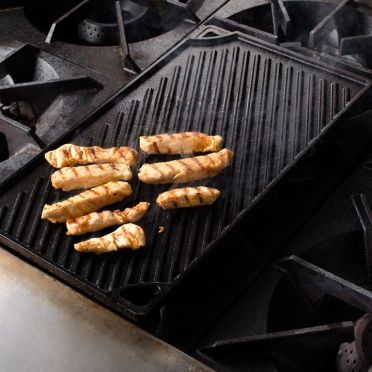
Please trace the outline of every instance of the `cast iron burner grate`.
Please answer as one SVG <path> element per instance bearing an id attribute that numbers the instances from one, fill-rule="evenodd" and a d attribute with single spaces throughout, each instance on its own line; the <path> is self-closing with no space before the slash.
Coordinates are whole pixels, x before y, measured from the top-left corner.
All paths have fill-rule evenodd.
<path id="1" fill-rule="evenodd" d="M 239 370 L 238 365 L 252 366 L 252 361 L 268 357 L 275 363 L 275 371 L 303 372 L 308 371 L 366 372 L 372 365 L 370 346 L 372 323 L 372 297 L 371 286 L 372 280 L 370 271 L 371 259 L 371 246 L 372 212 L 365 195 L 353 195 L 352 202 L 363 230 L 354 230 L 331 238 L 306 251 L 301 258 L 293 255 L 280 261 L 275 265 L 283 274 L 279 280 L 271 296 L 267 314 L 267 334 L 218 341 L 201 348 L 201 353 L 215 361 L 230 361 L 234 366 L 234 370 Z M 272 371 L 270 363 L 264 363 L 263 371 Z"/>
<path id="2" fill-rule="evenodd" d="M 54 56 L 30 45 L 23 45 L 0 34 L 0 43 L 5 42 L 16 45 L 6 52 L 0 63 L 0 140 L 1 150 L 0 159 L 1 185 L 36 156 L 46 147 L 62 136 L 76 128 L 85 115 L 92 112 L 119 89 L 118 83 Z M 80 110 L 83 105 L 85 110 Z"/>
<path id="3" fill-rule="evenodd" d="M 367 69 L 371 69 L 372 51 L 371 45 L 372 35 L 372 9 L 358 4 L 353 0 L 344 0 L 339 3 L 324 1 L 293 1 L 273 0 L 269 2 L 259 1 L 250 6 L 241 1 L 240 11 L 233 14 L 228 14 L 228 19 L 223 18 L 224 11 L 218 12 L 217 16 L 208 21 L 207 24 L 229 29 L 234 28 L 260 38 L 280 45 L 316 59 L 351 70 L 360 68 L 359 74 L 372 74 Z M 226 7 L 228 13 L 229 3 Z"/>
<path id="4" fill-rule="evenodd" d="M 138 72 L 145 69 L 176 45 L 228 0 L 83 0 L 59 0 L 51 2 L 44 0 L 9 0 L 4 4 L 0 4 L 2 10 L 5 6 L 5 11 L 0 12 L 0 33 L 10 36 L 92 70 L 126 84 L 135 78 Z"/>

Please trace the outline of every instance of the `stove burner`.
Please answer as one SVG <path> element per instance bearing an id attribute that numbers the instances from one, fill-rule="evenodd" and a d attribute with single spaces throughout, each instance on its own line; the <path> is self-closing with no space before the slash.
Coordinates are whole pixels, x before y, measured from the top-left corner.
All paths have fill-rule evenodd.
<path id="1" fill-rule="evenodd" d="M 277 35 L 280 45 L 315 58 L 321 58 L 320 53 L 337 57 L 341 57 L 352 64 L 368 68 L 372 68 L 371 56 L 372 52 L 370 45 L 372 37 L 372 14 L 370 9 L 358 5 L 352 0 L 345 0 L 339 5 L 324 1 L 290 1 L 274 0 L 269 4 L 261 4 L 237 13 L 229 17 L 229 20 L 242 24 L 272 35 Z"/>
<path id="2" fill-rule="evenodd" d="M 114 3 L 109 3 L 105 9 L 101 9 L 93 14 L 78 25 L 78 34 L 81 39 L 91 45 L 116 45 L 119 43 L 118 32 Z M 125 26 L 137 21 L 146 14 L 148 8 L 135 3 L 129 0 L 121 0 L 120 3 L 123 21 Z"/>
<path id="3" fill-rule="evenodd" d="M 337 372 L 367 372 L 372 364 L 372 314 L 367 314 L 356 322 L 354 331 L 355 337 L 355 342 L 341 344 L 339 350 L 337 360 Z"/>
<path id="4" fill-rule="evenodd" d="M 52 5 L 41 0 L 35 0 L 30 4 L 24 7 L 25 14 L 29 22 L 40 31 L 47 35 L 46 42 L 60 41 L 76 45 L 105 46 L 119 45 L 119 34 L 117 24 L 116 4 L 114 0 L 85 0 L 81 1 L 71 0 L 67 2 L 62 0 L 54 1 Z M 182 21 L 188 19 L 195 23 L 201 20 L 194 14 L 203 4 L 204 0 L 190 0 L 186 1 L 166 0 L 159 1 L 131 0 L 120 0 L 121 15 L 125 29 L 125 35 L 128 43 L 135 43 L 159 36 L 179 26 Z"/>

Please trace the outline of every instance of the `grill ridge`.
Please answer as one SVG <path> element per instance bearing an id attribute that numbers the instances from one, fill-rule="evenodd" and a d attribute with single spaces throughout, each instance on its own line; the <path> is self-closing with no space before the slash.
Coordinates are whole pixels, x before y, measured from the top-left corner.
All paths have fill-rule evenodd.
<path id="1" fill-rule="evenodd" d="M 35 215 L 41 215 L 43 207 L 46 202 L 48 195 L 48 190 L 49 190 L 51 186 L 51 182 L 50 177 L 49 177 L 47 182 L 45 182 L 45 187 L 39 189 L 42 190 L 41 195 L 38 199 L 39 204 L 36 208 L 37 214 Z M 40 219 L 34 218 L 32 221 L 30 230 L 29 231 L 28 235 L 25 239 L 25 244 L 27 245 L 31 245 L 35 234 L 37 230 L 41 223 Z M 41 178 L 40 183 L 42 183 L 45 181 L 44 178 Z"/>
<path id="2" fill-rule="evenodd" d="M 18 225 L 18 228 L 14 233 L 15 238 L 19 240 L 20 238 L 26 223 L 27 218 L 28 219 L 30 211 L 32 205 L 35 201 L 35 196 L 37 192 L 38 187 L 40 183 L 40 178 L 37 178 L 33 186 L 31 192 L 26 196 L 28 196 L 26 206 L 25 204 L 24 212 L 22 216 Z"/>
<path id="3" fill-rule="evenodd" d="M 5 232 L 10 234 L 10 231 L 14 222 L 16 216 L 19 210 L 19 208 L 25 194 L 26 194 L 24 191 L 20 191 L 17 196 L 9 217 L 5 226 L 4 230 Z"/>
<path id="4" fill-rule="evenodd" d="M 199 58 L 196 72 L 194 82 L 192 89 L 192 94 L 188 108 L 188 115 L 185 127 L 185 131 L 191 131 L 194 122 L 192 118 L 194 117 L 197 109 L 198 102 L 197 97 L 199 96 L 202 84 L 201 84 L 207 53 L 204 51 L 200 51 Z"/>
<path id="5" fill-rule="evenodd" d="M 175 129 L 177 132 L 181 131 L 185 110 L 187 106 L 186 102 L 187 102 L 188 93 L 190 88 L 190 82 L 195 61 L 195 57 L 196 56 L 192 55 L 187 58 L 185 77 L 182 84 L 180 96 L 175 117 L 175 122 L 178 124 Z"/>
<path id="6" fill-rule="evenodd" d="M 122 128 L 125 116 L 123 111 L 119 111 L 117 117 L 117 119 L 115 124 L 116 130 L 115 128 L 115 133 L 114 137 L 113 144 L 114 147 L 118 147 L 119 140 L 119 136 L 122 130 Z"/>

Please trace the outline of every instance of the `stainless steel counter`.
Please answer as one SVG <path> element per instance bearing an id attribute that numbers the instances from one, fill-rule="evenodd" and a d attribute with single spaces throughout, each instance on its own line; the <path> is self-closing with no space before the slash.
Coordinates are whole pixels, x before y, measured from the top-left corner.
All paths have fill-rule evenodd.
<path id="1" fill-rule="evenodd" d="M 196 371 L 207 372 L 212 370 L 174 348 L 157 339 L 120 317 L 80 294 L 0 247 L 0 360 L 1 370 L 16 372 L 55 371 L 104 372 L 123 371 Z"/>

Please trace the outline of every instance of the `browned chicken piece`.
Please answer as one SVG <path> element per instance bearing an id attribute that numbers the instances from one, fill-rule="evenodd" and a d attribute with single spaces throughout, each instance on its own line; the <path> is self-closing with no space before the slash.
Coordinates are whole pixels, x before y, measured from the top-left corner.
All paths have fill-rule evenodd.
<path id="1" fill-rule="evenodd" d="M 142 218 L 147 211 L 151 203 L 142 202 L 131 208 L 126 208 L 124 211 L 116 210 L 112 212 L 110 211 L 95 212 L 73 219 L 69 219 L 66 223 L 67 231 L 66 235 L 79 235 L 100 230 L 112 226 L 131 222 L 135 222 Z"/>
<path id="2" fill-rule="evenodd" d="M 128 248 L 134 250 L 146 245 L 146 238 L 144 232 L 142 228 L 132 223 L 128 223 L 118 228 L 118 229 L 111 233 L 99 238 L 93 238 L 89 240 L 74 244 L 74 248 L 78 251 L 86 253 L 93 253 L 100 254 L 113 251 L 117 251 L 119 249 Z"/>
<path id="3" fill-rule="evenodd" d="M 192 181 L 213 177 L 220 173 L 222 170 L 230 165 L 230 161 L 234 153 L 226 148 L 218 152 L 196 157 L 179 160 L 175 160 L 167 162 L 162 162 L 150 164 L 144 164 L 139 171 L 138 177 L 142 182 L 152 184 L 181 183 L 186 183 Z"/>
<path id="4" fill-rule="evenodd" d="M 174 189 L 160 194 L 156 200 L 157 204 L 164 209 L 170 209 L 191 207 L 195 207 L 212 204 L 216 200 L 220 194 L 220 191 L 216 189 L 202 186 L 194 188 L 189 187 L 178 189 Z"/>
<path id="5" fill-rule="evenodd" d="M 65 144 L 55 150 L 47 152 L 45 155 L 46 160 L 55 168 L 60 168 L 77 164 L 100 163 L 120 163 L 132 166 L 136 163 L 138 156 L 137 151 L 129 147 L 124 146 L 119 148 L 115 147 L 104 149 L 98 146 L 88 147 L 83 147 L 70 144 Z"/>
<path id="6" fill-rule="evenodd" d="M 63 191 L 67 191 L 84 188 L 89 188 L 113 181 L 121 180 L 126 181 L 132 179 L 132 173 L 128 164 L 122 164 L 111 163 L 107 164 L 102 164 L 73 167 L 65 167 L 53 173 L 51 179 L 53 187 L 57 189 L 61 188 Z"/>
<path id="7" fill-rule="evenodd" d="M 169 154 L 192 153 L 198 152 L 219 151 L 222 140 L 222 136 L 211 136 L 198 132 L 182 132 L 184 133 L 166 134 L 162 134 L 150 136 L 140 136 L 140 148 L 145 152 L 149 154 Z"/>
<path id="8" fill-rule="evenodd" d="M 132 193 L 132 189 L 129 183 L 121 181 L 114 182 L 110 182 L 88 190 L 64 201 L 50 205 L 46 204 L 43 209 L 41 219 L 47 219 L 53 223 L 60 222 L 65 222 L 69 219 L 78 217 L 98 210 L 107 205 L 113 204 L 123 199 Z"/>

